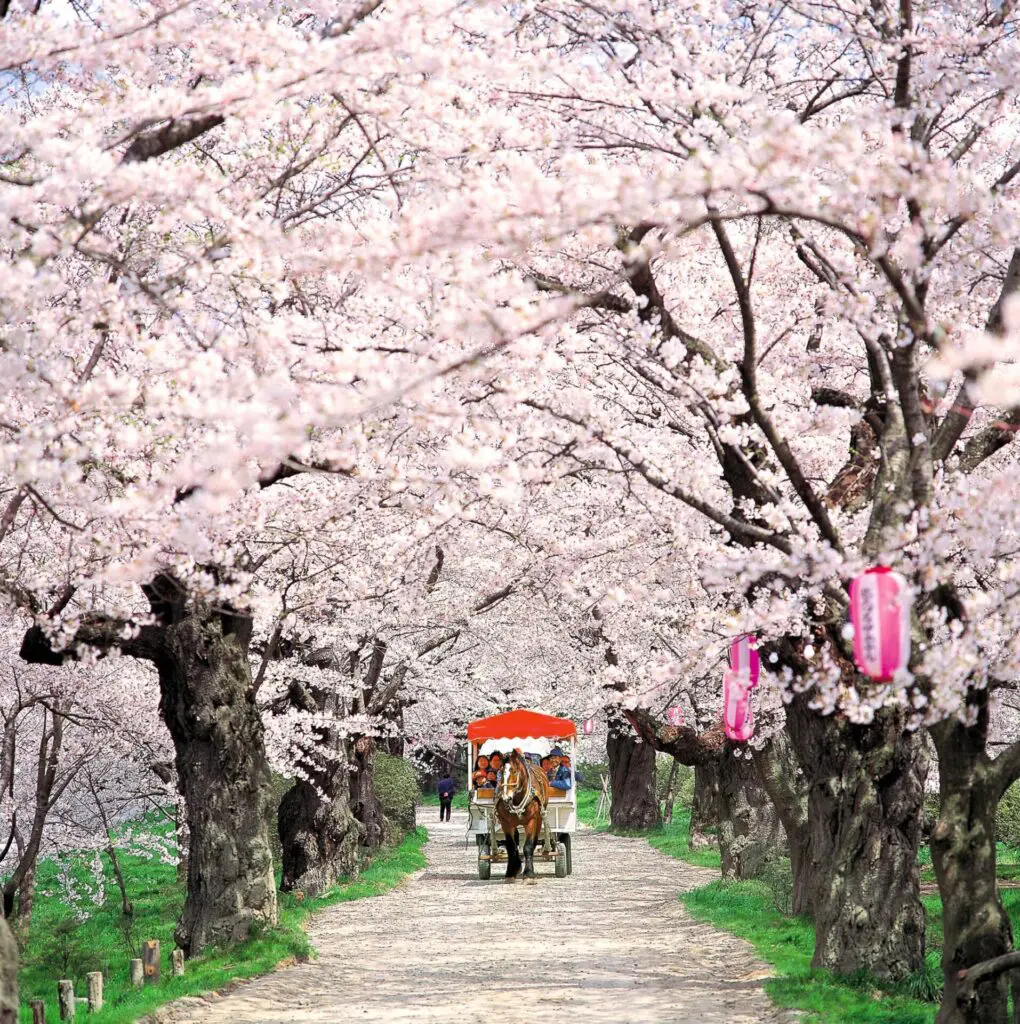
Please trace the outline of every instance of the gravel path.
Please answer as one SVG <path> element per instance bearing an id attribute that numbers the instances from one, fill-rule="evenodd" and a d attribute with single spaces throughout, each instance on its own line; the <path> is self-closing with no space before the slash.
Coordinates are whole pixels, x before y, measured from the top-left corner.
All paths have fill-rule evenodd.
<path id="1" fill-rule="evenodd" d="M 686 917 L 676 892 L 709 882 L 716 874 L 661 855 L 643 841 L 587 831 L 575 836 L 572 877 L 553 878 L 551 863 L 537 863 L 538 884 L 504 884 L 500 864 L 488 883 L 477 880 L 475 844 L 464 846 L 465 813 L 456 811 L 451 824 L 438 824 L 436 808 L 418 811 L 429 831 L 428 868 L 384 896 L 340 905 L 318 913 L 308 928 L 318 959 L 255 980 L 218 999 L 181 1001 L 159 1019 L 197 1024 L 391 1022 L 414 1024 L 568 1022 L 572 1024 L 775 1024 L 788 1019 L 771 1007 L 760 986 L 769 969 L 755 960 L 747 943 Z"/>

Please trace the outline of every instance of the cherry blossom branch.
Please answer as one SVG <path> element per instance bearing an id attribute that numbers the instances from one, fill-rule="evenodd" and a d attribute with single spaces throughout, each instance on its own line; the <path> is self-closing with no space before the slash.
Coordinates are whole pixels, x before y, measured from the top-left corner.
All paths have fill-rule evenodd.
<path id="1" fill-rule="evenodd" d="M 776 428 L 761 406 L 757 385 L 757 353 L 756 328 L 750 288 L 743 274 L 724 225 L 718 220 L 712 220 L 711 226 L 721 250 L 737 295 L 744 337 L 744 353 L 740 368 L 744 394 L 756 423 L 765 435 L 794 488 L 811 515 L 823 536 L 837 552 L 843 553 L 842 543 L 824 505 L 805 476 L 785 439 Z"/>
<path id="2" fill-rule="evenodd" d="M 673 483 L 659 470 L 651 465 L 638 450 L 631 445 L 614 441 L 598 428 L 573 415 L 557 410 L 546 404 L 532 398 L 521 402 L 526 406 L 545 412 L 556 418 L 580 428 L 625 460 L 653 487 L 682 502 L 724 528 L 733 536 L 739 536 L 755 542 L 767 544 L 787 554 L 792 554 L 792 546 L 786 538 L 779 534 L 735 518 L 719 510 Z"/>

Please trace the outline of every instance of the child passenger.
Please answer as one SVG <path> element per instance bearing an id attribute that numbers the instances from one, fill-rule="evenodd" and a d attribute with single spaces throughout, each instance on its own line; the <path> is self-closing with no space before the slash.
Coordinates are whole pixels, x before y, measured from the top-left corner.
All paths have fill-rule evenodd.
<path id="1" fill-rule="evenodd" d="M 475 788 L 486 788 L 488 785 L 488 779 L 490 760 L 486 755 L 481 755 L 477 758 L 475 769 L 472 776 L 472 781 Z"/>

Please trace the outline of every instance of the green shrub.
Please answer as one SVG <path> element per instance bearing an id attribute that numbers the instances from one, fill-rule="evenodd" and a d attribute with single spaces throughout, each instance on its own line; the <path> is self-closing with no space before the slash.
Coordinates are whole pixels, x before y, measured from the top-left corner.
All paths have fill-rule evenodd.
<path id="1" fill-rule="evenodd" d="M 767 862 L 763 867 L 758 879 L 767 891 L 772 904 L 776 911 L 784 916 L 788 917 L 792 915 L 793 907 L 794 885 L 790 860 L 786 858 L 777 858 Z"/>
<path id="2" fill-rule="evenodd" d="M 1020 846 L 1020 782 L 1009 787 L 1000 801 L 997 812 L 996 821 L 997 839 L 1007 845 L 1015 848 Z"/>
<path id="3" fill-rule="evenodd" d="M 583 777 L 584 781 L 578 783 L 578 789 L 601 790 L 601 777 L 609 775 L 609 765 L 605 762 L 578 761 L 575 765 L 575 771 Z"/>
<path id="4" fill-rule="evenodd" d="M 383 812 L 395 833 L 392 838 L 396 841 L 415 829 L 415 805 L 421 797 L 413 765 L 408 760 L 377 751 L 374 758 L 373 781 Z"/>
<path id="5" fill-rule="evenodd" d="M 681 807 L 690 808 L 693 802 L 694 788 L 694 768 L 678 763 L 676 775 L 674 779 L 674 808 Z M 657 798 L 660 802 L 666 799 L 670 776 L 673 766 L 673 761 L 671 757 L 661 755 L 657 758 L 656 767 L 656 792 Z"/>

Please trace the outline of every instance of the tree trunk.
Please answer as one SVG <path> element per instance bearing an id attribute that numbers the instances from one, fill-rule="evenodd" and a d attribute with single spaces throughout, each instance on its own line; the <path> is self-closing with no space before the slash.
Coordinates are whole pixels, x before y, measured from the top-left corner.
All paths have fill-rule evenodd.
<path id="1" fill-rule="evenodd" d="M 351 763 L 355 770 L 350 775 L 350 806 L 354 816 L 363 828 L 362 840 L 366 849 L 370 851 L 377 849 L 383 844 L 386 838 L 386 824 L 381 805 L 375 790 L 373 777 L 374 743 L 371 737 L 361 736 L 352 744 Z"/>
<path id="2" fill-rule="evenodd" d="M 18 946 L 6 921 L 0 916 L 0 1024 L 17 1024 L 19 1013 L 18 984 Z"/>
<path id="3" fill-rule="evenodd" d="M 719 782 L 719 762 L 714 759 L 705 763 L 695 765 L 694 790 L 691 813 L 690 836 L 690 846 L 692 850 L 706 849 L 717 845 Z"/>
<path id="4" fill-rule="evenodd" d="M 183 584 L 162 573 L 143 588 L 155 621 L 141 626 L 99 614 L 85 615 L 68 650 L 54 651 L 40 626 L 33 626 L 25 633 L 20 654 L 29 663 L 59 665 L 74 658 L 79 643 L 106 652 L 118 648 L 123 654 L 153 662 L 157 669 L 161 692 L 160 710 L 174 743 L 179 790 L 184 795 L 190 838 L 186 901 L 174 938 L 187 955 L 194 955 L 210 944 L 229 944 L 246 939 L 253 924 L 276 924 L 277 912 L 269 829 L 271 787 L 260 714 L 256 705 L 248 654 L 252 623 L 248 616 L 190 600 Z"/>
<path id="5" fill-rule="evenodd" d="M 897 981 L 922 968 L 924 960 L 924 914 L 920 899 L 917 854 L 920 841 L 924 781 L 928 757 L 921 737 L 903 730 L 903 714 L 897 709 L 882 710 L 871 725 L 858 727 L 836 716 L 819 716 L 800 695 L 787 708 L 787 720 L 794 747 L 811 780 L 808 795 L 808 819 L 816 943 L 812 965 L 844 976 L 863 969 L 882 980 Z"/>
<path id="6" fill-rule="evenodd" d="M 974 1000 L 958 1007 L 958 971 L 1012 951 L 1011 924 L 999 896 L 996 878 L 996 812 L 1000 795 L 998 780 L 992 777 L 985 745 L 987 714 L 981 715 L 975 725 L 969 728 L 954 720 L 941 723 L 931 730 L 938 754 L 940 787 L 940 815 L 930 838 L 933 861 L 943 903 L 944 943 L 943 953 L 944 995 L 936 1024 L 1007 1024 L 1008 976 L 1003 973 L 977 987 Z"/>
<path id="7" fill-rule="evenodd" d="M 648 829 L 660 823 L 655 788 L 655 769 L 656 751 L 652 744 L 639 741 L 628 723 L 611 720 L 607 741 L 607 754 L 610 767 L 612 799 L 610 813 L 611 824 L 615 828 Z"/>
<path id="8" fill-rule="evenodd" d="M 263 743 L 263 726 L 254 698 L 247 648 L 250 621 L 192 614 L 166 629 L 170 657 L 157 661 L 162 694 L 161 710 L 174 742 L 179 783 L 186 805 L 190 840 L 187 899 L 175 936 L 178 946 L 190 957 L 211 944 L 231 944 L 246 939 L 253 924 L 275 924 L 277 917 L 269 828 L 271 781 Z"/>
<path id="9" fill-rule="evenodd" d="M 757 877 L 767 862 L 784 855 L 785 839 L 779 817 L 762 784 L 756 765 L 748 756 L 736 757 L 733 749 L 723 751 L 718 766 L 718 781 L 717 798 L 719 829 L 719 844 L 722 861 L 722 876 L 729 879 L 747 879 Z"/>
<path id="10" fill-rule="evenodd" d="M 337 770 L 335 779 L 327 791 L 321 791 L 309 782 L 300 780 L 283 796 L 278 813 L 278 829 L 283 852 L 281 890 L 286 891 L 302 891 L 310 895 L 316 895 L 332 887 L 340 878 L 357 875 L 359 867 L 359 849 L 362 831 L 350 808 L 347 766 L 342 765 Z"/>

